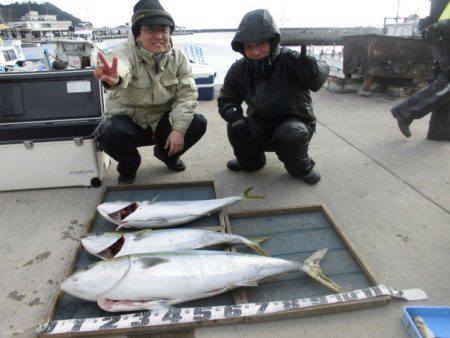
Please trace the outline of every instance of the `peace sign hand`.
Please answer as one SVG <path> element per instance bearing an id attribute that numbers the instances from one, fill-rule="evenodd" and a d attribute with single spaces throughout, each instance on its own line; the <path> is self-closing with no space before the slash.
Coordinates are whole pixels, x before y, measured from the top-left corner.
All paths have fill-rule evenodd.
<path id="1" fill-rule="evenodd" d="M 103 53 L 99 52 L 98 56 L 102 64 L 97 67 L 94 72 L 94 76 L 99 80 L 106 83 L 111 86 L 117 85 L 119 81 L 118 66 L 118 60 L 117 56 L 114 56 L 112 62 L 112 66 L 111 66 Z"/>

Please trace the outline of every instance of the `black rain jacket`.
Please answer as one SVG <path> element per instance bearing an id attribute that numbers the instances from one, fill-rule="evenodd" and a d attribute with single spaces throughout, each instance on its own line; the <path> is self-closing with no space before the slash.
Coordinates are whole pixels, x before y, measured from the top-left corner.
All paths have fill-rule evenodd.
<path id="1" fill-rule="evenodd" d="M 325 62 L 317 61 L 311 57 L 303 56 L 298 52 L 285 47 L 279 47 L 280 34 L 270 14 L 267 10 L 260 9 L 247 13 L 240 24 L 232 42 L 232 49 L 244 55 L 244 57 L 234 63 L 228 71 L 218 99 L 219 113 L 228 123 L 233 121 L 237 109 L 243 115 L 241 105 L 244 100 L 248 107 L 246 115 L 252 115 L 263 120 L 276 122 L 293 117 L 298 118 L 309 125 L 314 131 L 315 121 L 310 94 L 310 90 L 318 91 L 326 81 L 329 73 L 329 68 Z M 257 42 L 260 41 L 269 41 L 273 49 L 270 56 L 262 60 L 251 60 L 245 57 L 244 48 L 244 43 Z"/>

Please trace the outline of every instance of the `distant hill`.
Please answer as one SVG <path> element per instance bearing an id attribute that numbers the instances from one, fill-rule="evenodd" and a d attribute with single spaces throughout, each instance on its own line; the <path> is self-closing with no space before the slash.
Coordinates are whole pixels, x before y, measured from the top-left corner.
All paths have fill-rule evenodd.
<path id="1" fill-rule="evenodd" d="M 19 21 L 21 17 L 30 11 L 37 11 L 41 15 L 56 15 L 58 21 L 72 21 L 73 26 L 74 25 L 82 21 L 80 19 L 68 13 L 63 11 L 57 7 L 48 2 L 44 3 L 38 3 L 34 2 L 26 3 L 20 3 L 16 2 L 16 3 L 5 5 L 0 5 L 0 13 L 4 21 L 8 22 Z"/>

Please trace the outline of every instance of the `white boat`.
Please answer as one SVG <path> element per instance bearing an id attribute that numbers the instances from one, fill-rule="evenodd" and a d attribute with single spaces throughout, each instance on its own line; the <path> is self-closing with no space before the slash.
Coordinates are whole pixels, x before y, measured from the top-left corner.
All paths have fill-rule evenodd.
<path id="1" fill-rule="evenodd" d="M 40 64 L 41 66 L 39 70 L 62 69 L 83 69 L 93 67 L 96 65 L 96 57 L 98 49 L 93 42 L 82 39 L 64 38 L 54 38 L 56 39 L 47 40 L 40 44 L 34 47 L 28 47 L 24 48 L 26 59 Z"/>
<path id="2" fill-rule="evenodd" d="M 23 67 L 25 64 L 25 57 L 22 48 L 20 40 L 0 40 L 0 67 L 3 68 L 3 71 L 8 70 L 12 70 L 18 67 Z"/>

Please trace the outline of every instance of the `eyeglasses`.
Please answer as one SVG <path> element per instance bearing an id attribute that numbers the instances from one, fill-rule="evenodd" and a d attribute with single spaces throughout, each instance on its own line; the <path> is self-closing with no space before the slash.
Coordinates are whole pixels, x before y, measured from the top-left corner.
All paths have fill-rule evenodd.
<path id="1" fill-rule="evenodd" d="M 141 27 L 141 31 L 144 32 L 148 34 L 155 34 L 160 33 L 166 35 L 170 34 L 170 27 L 166 26 L 152 26 L 148 27 L 144 26 L 145 27 Z"/>

